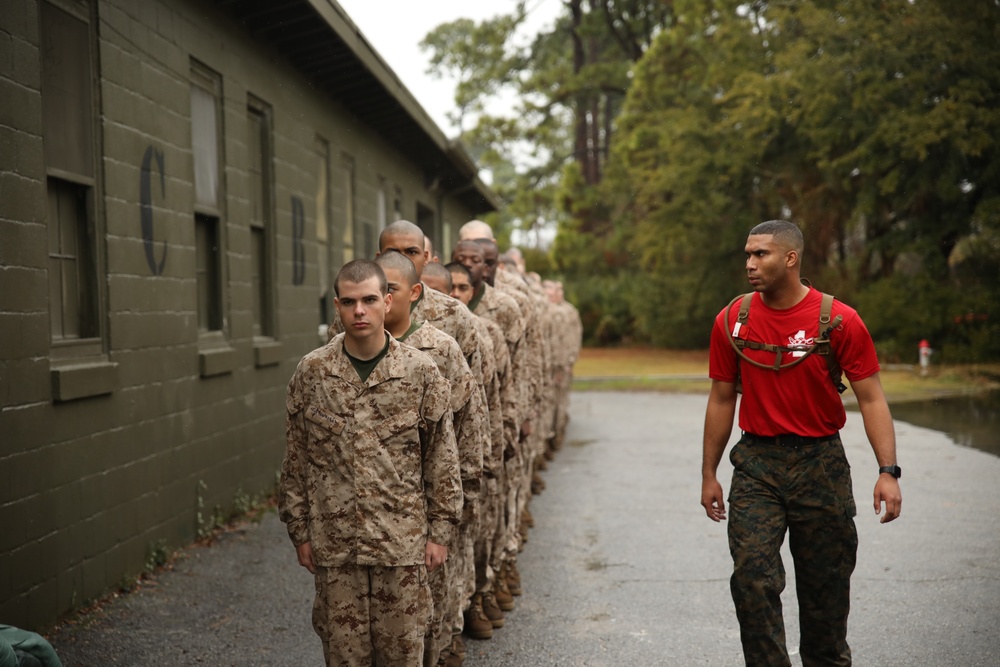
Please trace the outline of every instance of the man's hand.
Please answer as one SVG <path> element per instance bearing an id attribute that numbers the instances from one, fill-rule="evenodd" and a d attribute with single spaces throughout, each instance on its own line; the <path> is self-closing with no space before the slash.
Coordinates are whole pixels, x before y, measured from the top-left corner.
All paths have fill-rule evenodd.
<path id="1" fill-rule="evenodd" d="M 533 433 L 533 426 L 530 420 L 526 420 L 526 421 L 522 423 L 520 430 L 520 437 L 522 441 Z"/>
<path id="2" fill-rule="evenodd" d="M 448 547 L 428 541 L 425 550 L 425 564 L 429 572 L 444 564 L 447 559 L 448 551 Z"/>
<path id="3" fill-rule="evenodd" d="M 724 496 L 721 485 L 715 477 L 703 479 L 702 494 L 702 498 L 701 503 L 705 509 L 707 516 L 715 522 L 726 520 Z"/>
<path id="4" fill-rule="evenodd" d="M 880 523 L 887 523 L 892 521 L 900 516 L 901 506 L 901 493 L 897 479 L 887 474 L 880 474 L 876 483 L 874 490 L 874 508 L 876 516 L 881 513 L 883 502 L 885 506 L 885 513 L 881 518 Z"/>
<path id="5" fill-rule="evenodd" d="M 296 547 L 297 556 L 299 564 L 308 570 L 311 574 L 315 574 L 315 567 L 313 561 L 311 547 L 311 542 L 306 542 Z"/>

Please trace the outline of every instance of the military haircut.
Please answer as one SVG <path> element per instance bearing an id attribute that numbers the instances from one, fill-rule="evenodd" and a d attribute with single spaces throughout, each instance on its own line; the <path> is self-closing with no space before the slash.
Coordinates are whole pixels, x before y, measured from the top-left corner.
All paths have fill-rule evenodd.
<path id="1" fill-rule="evenodd" d="M 500 253 L 497 259 L 498 263 L 507 266 L 515 266 L 516 263 L 513 257 L 507 253 Z"/>
<path id="2" fill-rule="evenodd" d="M 334 292 L 339 297 L 339 287 L 342 281 L 359 284 L 374 277 L 378 278 L 380 292 L 384 297 L 388 292 L 388 286 L 386 277 L 382 268 L 375 261 L 364 259 L 358 259 L 347 263 L 339 270 L 334 282 Z"/>
<path id="3" fill-rule="evenodd" d="M 487 248 L 491 248 L 499 251 L 498 245 L 492 239 L 482 238 L 478 238 L 473 241 L 478 244 L 484 248 L 484 250 Z"/>
<path id="4" fill-rule="evenodd" d="M 454 253 L 462 249 L 474 249 L 483 252 L 482 244 L 485 242 L 492 242 L 486 239 L 463 239 L 465 240 L 460 240 L 455 244 Z"/>
<path id="5" fill-rule="evenodd" d="M 801 254 L 804 247 L 804 238 L 802 233 L 798 226 L 790 222 L 782 220 L 769 220 L 761 223 L 752 228 L 749 233 L 749 236 L 760 235 L 772 235 L 777 241 Z"/>
<path id="6" fill-rule="evenodd" d="M 471 283 L 472 278 L 470 271 L 462 264 L 458 262 L 451 262 L 444 266 L 449 272 L 449 281 L 450 279 L 450 274 L 455 272 L 464 273 L 469 279 Z"/>
<path id="7" fill-rule="evenodd" d="M 489 224 L 477 219 L 473 219 L 463 225 L 459 230 L 459 235 L 460 239 L 467 240 L 478 238 L 493 239 L 493 231 Z"/>
<path id="8" fill-rule="evenodd" d="M 411 287 L 420 281 L 413 263 L 410 259 L 401 253 L 396 251 L 388 251 L 381 254 L 373 261 L 383 269 L 391 269 L 399 271 L 404 281 Z"/>
<path id="9" fill-rule="evenodd" d="M 452 287 L 451 271 L 445 266 L 437 262 L 433 262 L 426 265 L 423 272 L 425 278 L 429 276 L 439 278 L 445 281 L 449 292 Z"/>
<path id="10" fill-rule="evenodd" d="M 398 235 L 416 235 L 419 239 L 420 247 L 423 251 L 424 243 L 424 233 L 418 226 L 411 222 L 406 220 L 397 220 L 386 226 L 381 232 L 379 236 L 379 244 L 380 250 L 383 246 L 384 237 Z"/>

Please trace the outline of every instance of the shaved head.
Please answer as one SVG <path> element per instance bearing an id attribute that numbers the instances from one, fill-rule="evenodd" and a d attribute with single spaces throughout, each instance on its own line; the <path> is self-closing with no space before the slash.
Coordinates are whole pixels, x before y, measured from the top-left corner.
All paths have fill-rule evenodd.
<path id="1" fill-rule="evenodd" d="M 385 237 L 390 236 L 414 236 L 419 238 L 422 250 L 424 246 L 424 232 L 415 224 L 405 220 L 399 220 L 391 223 L 384 228 L 380 234 L 379 239 L 379 243 L 381 247 Z"/>
<path id="2" fill-rule="evenodd" d="M 493 230 L 490 225 L 480 220 L 471 220 L 463 225 L 459 230 L 459 238 L 462 240 L 470 240 L 481 239 L 494 240 Z"/>
<path id="3" fill-rule="evenodd" d="M 390 269 L 398 271 L 401 277 L 408 287 L 415 285 L 419 280 L 416 270 L 412 261 L 400 252 L 388 252 L 379 255 L 374 261 L 385 271 Z"/>
<path id="4" fill-rule="evenodd" d="M 437 262 L 432 262 L 424 267 L 422 278 L 424 283 L 429 287 L 445 294 L 450 294 L 452 287 L 451 271 L 443 265 Z"/>

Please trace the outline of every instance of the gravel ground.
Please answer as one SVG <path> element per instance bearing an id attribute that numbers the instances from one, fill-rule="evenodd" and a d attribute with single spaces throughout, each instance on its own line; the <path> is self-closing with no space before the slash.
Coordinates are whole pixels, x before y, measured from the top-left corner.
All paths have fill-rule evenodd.
<path id="1" fill-rule="evenodd" d="M 575 393 L 569 441 L 545 475 L 548 489 L 531 503 L 536 525 L 519 560 L 525 592 L 501 629 L 487 642 L 468 641 L 467 667 L 742 665 L 739 636 L 728 588 L 731 568 L 724 527 L 706 519 L 700 505 L 700 446 L 705 397 L 673 394 Z M 857 666 L 1000 666 L 1000 525 L 1000 458 L 955 444 L 940 433 L 897 422 L 904 505 L 901 519 L 881 526 L 870 508 L 875 465 L 858 413 L 851 413 L 843 435 L 854 472 L 861 546 L 853 582 L 850 639 Z M 49 637 L 67 667 L 210 665 L 323 665 L 320 645 L 310 626 L 311 577 L 297 565 L 282 524 L 272 515 L 222 536 L 213 546 L 187 549 L 172 569 Z M 784 596 L 788 640 L 797 666 L 797 613 L 791 563 L 786 553 L 789 586 Z M 720 475 L 728 488 L 729 464 L 724 461 Z"/>

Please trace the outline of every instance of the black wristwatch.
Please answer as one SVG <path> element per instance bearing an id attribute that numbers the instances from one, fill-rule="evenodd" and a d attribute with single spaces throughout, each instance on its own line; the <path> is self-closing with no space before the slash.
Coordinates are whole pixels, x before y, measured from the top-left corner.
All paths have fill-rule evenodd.
<path id="1" fill-rule="evenodd" d="M 879 468 L 879 474 L 888 473 L 898 480 L 901 476 L 901 468 L 897 465 L 892 465 L 890 466 L 883 466 Z"/>

